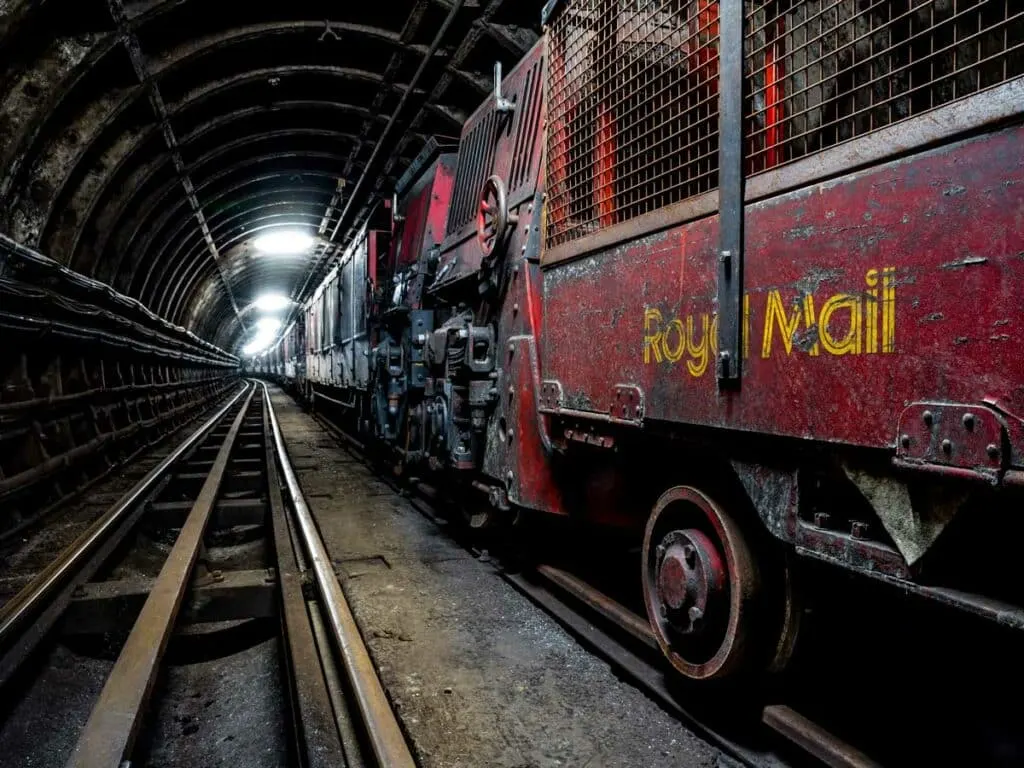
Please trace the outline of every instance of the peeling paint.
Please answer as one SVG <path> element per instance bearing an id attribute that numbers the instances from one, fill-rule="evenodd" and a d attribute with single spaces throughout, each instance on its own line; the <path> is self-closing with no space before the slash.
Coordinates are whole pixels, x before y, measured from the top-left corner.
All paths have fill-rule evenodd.
<path id="1" fill-rule="evenodd" d="M 940 265 L 939 269 L 950 270 L 961 269 L 966 267 L 986 264 L 989 260 L 984 257 L 967 257 L 962 259 L 945 263 Z"/>

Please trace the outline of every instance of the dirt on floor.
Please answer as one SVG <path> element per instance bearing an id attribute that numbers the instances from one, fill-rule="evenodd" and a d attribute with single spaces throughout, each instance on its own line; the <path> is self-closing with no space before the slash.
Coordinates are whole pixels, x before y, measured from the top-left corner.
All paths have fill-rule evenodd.
<path id="1" fill-rule="evenodd" d="M 482 562 L 372 474 L 369 469 L 345 451 L 285 394 L 273 389 L 273 401 L 296 472 L 383 681 L 423 767 L 539 766 L 710 766 L 729 762 L 630 684 L 619 679 L 605 662 L 585 650 L 551 618 L 505 582 L 489 563 Z"/>

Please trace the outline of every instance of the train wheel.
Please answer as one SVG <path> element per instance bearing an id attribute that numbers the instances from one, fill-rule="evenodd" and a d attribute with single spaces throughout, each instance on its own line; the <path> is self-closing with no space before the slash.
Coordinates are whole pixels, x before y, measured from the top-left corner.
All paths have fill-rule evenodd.
<path id="1" fill-rule="evenodd" d="M 734 676 L 746 666 L 752 651 L 750 640 L 754 611 L 761 589 L 758 568 L 743 534 L 736 522 L 710 498 L 694 488 L 679 486 L 666 491 L 655 504 L 646 528 L 643 549 L 643 586 L 646 609 L 660 647 L 675 669 L 686 677 L 697 680 L 723 679 Z"/>

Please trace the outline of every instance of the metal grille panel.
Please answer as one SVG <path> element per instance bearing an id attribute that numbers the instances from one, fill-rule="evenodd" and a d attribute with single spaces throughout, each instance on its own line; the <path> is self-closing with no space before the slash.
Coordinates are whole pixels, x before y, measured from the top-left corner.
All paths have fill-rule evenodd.
<path id="1" fill-rule="evenodd" d="M 718 0 L 567 0 L 550 27 L 547 90 L 547 247 L 557 246 L 711 190 L 717 187 L 718 113 Z M 775 168 L 1024 75 L 1024 1 L 1002 0 L 746 0 L 745 7 L 745 172 L 751 174 Z"/>
<path id="2" fill-rule="evenodd" d="M 535 140 L 541 112 L 541 87 L 542 61 L 538 60 L 528 71 L 523 89 L 524 97 L 516 112 L 516 135 L 509 178 L 509 191 L 514 192 L 530 180 L 530 171 L 533 167 Z"/>
<path id="3" fill-rule="evenodd" d="M 464 136 L 459 149 L 459 160 L 451 207 L 448 218 L 446 235 L 451 235 L 458 232 L 472 220 L 476 214 L 480 192 L 491 168 L 495 144 L 494 133 L 499 123 L 497 114 L 492 109 L 483 114 L 475 126 Z"/>
<path id="4" fill-rule="evenodd" d="M 925 112 L 1024 74 L 1024 4 L 1017 0 L 809 0 L 805 2 L 747 2 L 746 70 L 750 79 L 747 105 L 748 173 L 769 169 Z"/>
<path id="5" fill-rule="evenodd" d="M 571 0 L 551 25 L 548 91 L 548 184 L 547 245 L 557 245 L 713 188 L 716 182 L 718 122 L 717 118 L 718 10 L 715 0 L 669 0 L 665 2 L 621 2 L 617 0 Z"/>

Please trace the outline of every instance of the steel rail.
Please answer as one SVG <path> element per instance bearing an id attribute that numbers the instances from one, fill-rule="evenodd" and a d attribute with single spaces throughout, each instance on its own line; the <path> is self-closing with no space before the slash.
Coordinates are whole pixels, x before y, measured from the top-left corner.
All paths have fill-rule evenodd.
<path id="1" fill-rule="evenodd" d="M 49 601 L 53 594 L 88 557 L 100 543 L 153 488 L 173 465 L 214 427 L 247 390 L 242 389 L 143 478 L 29 583 L 0 609 L 0 647 L 8 647 L 23 623 Z"/>
<path id="2" fill-rule="evenodd" d="M 337 646 L 345 673 L 366 728 L 369 741 L 379 765 L 389 768 L 414 768 L 415 764 L 404 736 L 378 677 L 319 533 L 289 460 L 282 433 L 271 402 L 268 388 L 261 381 L 266 409 L 269 414 L 277 456 L 288 495 L 294 510 L 298 533 L 312 568 L 329 629 Z"/>
<path id="3" fill-rule="evenodd" d="M 155 683 L 157 671 L 171 634 L 203 541 L 204 533 L 223 481 L 232 451 L 255 394 L 255 386 L 252 386 L 221 447 L 188 517 L 177 538 L 102 690 L 71 756 L 66 764 L 68 768 L 116 768 L 129 758 L 147 701 Z"/>
<path id="4" fill-rule="evenodd" d="M 271 440 L 265 444 L 265 458 L 269 496 L 271 530 L 279 588 L 280 618 L 287 651 L 284 656 L 287 660 L 295 721 L 296 750 L 305 758 L 304 765 L 308 768 L 329 768 L 340 765 L 351 768 L 355 761 L 350 758 L 335 722 L 323 662 L 318 652 L 303 590 L 302 579 L 303 563 L 299 562 L 294 541 L 288 524 L 286 505 L 282 494 L 275 450 Z M 264 434 L 271 434 L 268 409 L 263 408 Z"/>

